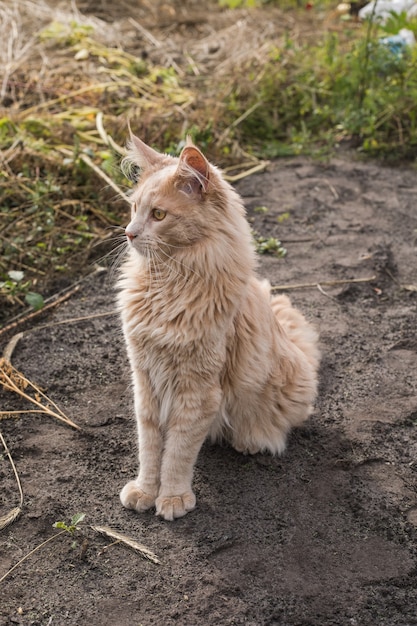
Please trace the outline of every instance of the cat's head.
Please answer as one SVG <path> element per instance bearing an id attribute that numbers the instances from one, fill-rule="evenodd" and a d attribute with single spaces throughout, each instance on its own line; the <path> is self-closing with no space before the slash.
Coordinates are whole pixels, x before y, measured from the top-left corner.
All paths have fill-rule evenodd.
<path id="1" fill-rule="evenodd" d="M 140 169 L 139 181 L 131 196 L 132 205 L 131 220 L 125 231 L 129 245 L 143 256 L 149 256 L 162 245 L 167 246 L 173 251 L 193 245 L 207 234 L 207 207 L 212 204 L 213 195 L 218 194 L 215 170 L 196 146 L 189 139 L 178 158 L 159 153 L 131 134 L 128 160 Z"/>

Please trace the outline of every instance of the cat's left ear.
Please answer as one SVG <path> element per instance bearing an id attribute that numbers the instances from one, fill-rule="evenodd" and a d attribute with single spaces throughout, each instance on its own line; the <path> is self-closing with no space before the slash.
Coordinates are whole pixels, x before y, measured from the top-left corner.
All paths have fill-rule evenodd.
<path id="1" fill-rule="evenodd" d="M 187 144 L 181 152 L 177 173 L 178 179 L 178 188 L 188 195 L 205 194 L 207 191 L 209 183 L 209 163 L 200 150 L 193 145 L 189 138 L 187 138 Z"/>
<path id="2" fill-rule="evenodd" d="M 164 156 L 146 144 L 140 139 L 133 134 L 129 122 L 128 124 L 130 138 L 128 144 L 128 156 L 126 160 L 133 163 L 142 169 L 147 169 L 154 166 L 160 166 L 164 159 Z"/>

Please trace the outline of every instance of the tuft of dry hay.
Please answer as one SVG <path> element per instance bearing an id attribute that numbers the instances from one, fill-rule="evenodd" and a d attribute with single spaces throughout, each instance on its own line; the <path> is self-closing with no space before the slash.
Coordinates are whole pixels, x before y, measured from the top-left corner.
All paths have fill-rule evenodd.
<path id="1" fill-rule="evenodd" d="M 19 506 L 14 508 L 10 511 L 4 515 L 0 517 L 0 530 L 4 529 L 11 524 L 18 518 L 22 511 L 23 501 L 23 493 L 19 476 L 15 465 L 5 440 L 0 430 L 0 439 L 3 445 L 5 451 L 8 457 L 14 473 L 16 480 L 20 496 L 20 502 Z"/>
<path id="2" fill-rule="evenodd" d="M 0 360 L 0 383 L 5 390 L 14 392 L 38 408 L 26 411 L 0 411 L 0 419 L 13 415 L 22 414 L 27 412 L 34 413 L 43 413 L 65 423 L 75 429 L 80 430 L 80 427 L 64 414 L 62 410 L 35 384 L 28 379 L 8 361 L 3 356 Z M 29 395 L 31 391 L 34 395 Z"/>
<path id="3" fill-rule="evenodd" d="M 33 413 L 40 413 L 48 415 L 65 423 L 75 429 L 80 430 L 80 427 L 69 418 L 65 414 L 36 384 L 32 382 L 21 372 L 13 366 L 10 360 L 11 354 L 17 342 L 24 335 L 21 333 L 12 338 L 5 350 L 3 357 L 0 358 L 0 385 L 7 391 L 14 392 L 33 405 L 38 408 L 25 411 L 0 411 L 0 420 L 15 415 L 23 414 L 28 412 Z"/>
<path id="4" fill-rule="evenodd" d="M 16 507 L 4 515 L 0 516 L 0 530 L 2 530 L 13 523 L 20 515 L 22 511 L 22 507 Z"/>

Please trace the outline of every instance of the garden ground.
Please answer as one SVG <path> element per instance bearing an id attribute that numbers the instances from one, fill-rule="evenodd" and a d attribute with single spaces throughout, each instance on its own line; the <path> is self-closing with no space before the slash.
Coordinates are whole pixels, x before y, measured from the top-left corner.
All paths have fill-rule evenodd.
<path id="1" fill-rule="evenodd" d="M 86 518 L 73 538 L 64 533 L 35 552 L 1 582 L 0 625 L 42 626 L 87 625 L 92 626 L 204 625 L 299 626 L 411 626 L 417 624 L 417 438 L 417 262 L 416 170 L 336 159 L 324 164 L 298 158 L 274 162 L 265 172 L 245 178 L 237 184 L 256 231 L 267 237 L 278 237 L 287 249 L 287 257 L 260 256 L 259 273 L 276 286 L 292 288 L 286 292 L 320 331 L 322 353 L 319 395 L 313 417 L 290 436 L 288 449 L 282 459 L 265 455 L 243 456 L 227 447 L 204 445 L 195 469 L 196 510 L 172 523 L 162 521 L 150 512 L 140 515 L 122 508 L 117 493 L 137 469 L 135 429 L 128 367 L 118 319 L 114 314 L 113 277 L 105 270 L 85 278 L 73 296 L 38 319 L 3 336 L 3 348 L 12 333 L 25 330 L 12 355 L 12 364 L 38 385 L 82 428 L 78 431 L 38 413 L 2 420 L 1 429 L 23 484 L 24 502 L 22 516 L 0 533 L 0 578 L 34 547 L 58 532 L 52 525 L 82 511 Z M 0 457 L 1 514 L 18 504 L 17 485 L 6 454 Z M 136 551 L 97 533 L 91 525 L 105 525 L 143 543 L 159 557 L 160 565 L 144 559 Z M 11 392 L 1 393 L 2 409 L 24 409 L 28 406 Z"/>

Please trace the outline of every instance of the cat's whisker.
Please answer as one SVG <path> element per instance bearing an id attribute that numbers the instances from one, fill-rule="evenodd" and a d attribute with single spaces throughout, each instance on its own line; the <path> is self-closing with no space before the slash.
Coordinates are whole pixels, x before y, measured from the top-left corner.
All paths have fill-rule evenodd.
<path id="1" fill-rule="evenodd" d="M 153 249 L 152 252 L 154 265 L 155 269 L 155 273 L 157 274 L 158 278 L 163 278 L 163 273 L 161 269 L 161 265 L 168 269 L 168 278 L 171 279 L 173 274 L 171 266 L 158 254 L 158 250 Z M 173 277 L 179 276 L 183 276 L 176 272 Z"/>
<path id="2" fill-rule="evenodd" d="M 150 248 L 149 251 L 148 261 L 149 265 L 149 275 L 150 287 L 150 291 L 153 291 L 154 287 L 154 279 L 156 276 L 156 267 L 153 252 Z"/>
<path id="3" fill-rule="evenodd" d="M 161 279 L 162 273 L 159 268 L 161 261 L 157 255 L 155 250 L 150 245 L 145 242 L 144 247 L 144 251 L 148 266 L 149 284 L 149 288 L 151 292 L 155 286 L 156 286 Z"/>
<path id="4" fill-rule="evenodd" d="M 104 254 L 99 257 L 96 261 L 99 265 L 100 264 L 107 260 L 110 260 L 111 265 L 114 265 L 115 260 L 117 261 L 121 261 L 122 253 L 126 249 L 125 242 L 119 241 L 119 243 L 110 250 Z M 120 265 L 120 263 L 117 264 Z"/>
<path id="5" fill-rule="evenodd" d="M 152 244 L 156 242 L 153 239 L 153 242 L 142 241 L 142 252 L 148 263 L 150 279 L 152 281 L 150 286 L 152 287 L 152 282 L 155 282 L 155 279 L 161 280 L 163 278 L 168 278 L 170 279 L 179 277 L 183 278 L 187 278 L 184 274 L 180 272 L 168 262 L 168 259 L 173 259 L 162 249 L 161 242 L 156 249 Z M 162 266 L 168 270 L 168 275 L 162 271 Z M 167 258 L 163 258 L 160 253 L 162 253 Z M 179 263 L 181 262 L 177 261 L 175 262 Z"/>
<path id="6" fill-rule="evenodd" d="M 107 254 L 103 255 L 99 260 L 98 258 L 98 263 L 102 263 L 103 261 L 108 259 L 110 262 L 110 270 L 109 274 L 111 279 L 112 279 L 120 267 L 125 257 L 127 250 L 126 243 L 124 239 L 122 241 L 119 237 L 119 243 L 111 250 Z"/>
<path id="7" fill-rule="evenodd" d="M 171 264 L 165 259 L 158 255 L 156 251 L 155 252 L 157 257 L 160 265 L 165 266 L 168 270 L 168 276 L 169 280 L 180 278 L 187 281 L 187 276 L 179 270 L 182 268 L 177 268 Z M 173 258 L 165 254 L 163 250 L 159 248 L 158 251 L 164 253 L 169 259 Z"/>
<path id="8" fill-rule="evenodd" d="M 94 242 L 92 247 L 97 247 L 102 245 L 106 243 L 116 243 L 118 244 L 122 242 L 125 242 L 126 240 L 124 233 L 117 232 L 114 234 L 109 235 L 104 238 Z"/>
<path id="9" fill-rule="evenodd" d="M 125 233 L 125 228 L 124 226 L 116 225 L 107 226 L 105 230 L 107 230 L 119 232 L 123 234 Z"/>
<path id="10" fill-rule="evenodd" d="M 158 250 L 168 258 L 176 263 L 180 266 L 196 275 L 196 276 L 202 280 L 203 280 L 203 277 L 197 272 L 192 268 L 187 265 L 183 262 L 170 255 L 166 252 L 165 252 L 161 246 L 159 246 Z M 183 276 L 185 277 L 184 273 Z"/>
<path id="11" fill-rule="evenodd" d="M 170 247 L 170 248 L 181 249 L 185 249 L 191 247 L 188 245 L 177 245 L 170 243 L 171 244 L 166 244 L 163 240 L 158 237 L 155 237 L 154 239 L 156 243 L 160 244 L 161 245 L 166 245 Z"/>

